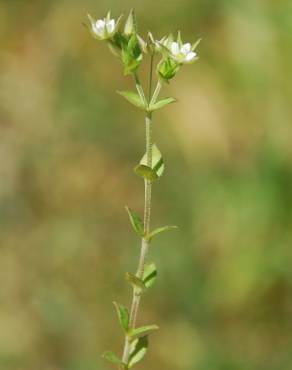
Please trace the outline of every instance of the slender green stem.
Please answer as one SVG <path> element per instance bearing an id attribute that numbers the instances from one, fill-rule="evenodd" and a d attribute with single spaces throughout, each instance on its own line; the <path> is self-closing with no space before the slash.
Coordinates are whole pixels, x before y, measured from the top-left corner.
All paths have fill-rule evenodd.
<path id="1" fill-rule="evenodd" d="M 151 54 L 150 65 L 149 82 L 148 100 L 149 104 L 151 100 L 152 90 L 152 85 L 153 69 L 154 56 L 155 55 Z"/>
<path id="2" fill-rule="evenodd" d="M 162 86 L 162 84 L 160 80 L 158 80 L 156 87 L 153 94 L 152 98 L 150 102 L 150 105 L 155 103 L 156 102 L 161 90 Z"/>
<path id="3" fill-rule="evenodd" d="M 145 235 L 149 234 L 150 228 L 151 206 L 151 202 L 152 182 L 148 180 L 145 180 L 144 219 L 144 231 Z M 145 126 L 146 124 L 146 146 L 147 166 L 152 167 L 152 115 L 149 111 L 146 115 Z M 144 272 L 146 259 L 148 253 L 149 247 L 149 243 L 146 239 L 142 238 L 141 243 L 141 248 L 139 261 L 137 270 L 136 275 L 139 279 L 143 279 Z M 139 293 L 133 288 L 133 295 L 130 313 L 129 325 L 129 329 L 135 328 L 136 324 L 137 316 L 141 298 L 141 293 Z M 130 342 L 128 337 L 126 335 L 125 340 L 122 361 L 125 365 L 128 363 L 130 352 Z"/>
<path id="4" fill-rule="evenodd" d="M 137 73 L 134 73 L 133 75 L 137 91 L 139 95 L 141 100 L 142 100 L 145 105 L 146 106 L 147 106 L 147 102 L 142 86 L 138 77 Z"/>

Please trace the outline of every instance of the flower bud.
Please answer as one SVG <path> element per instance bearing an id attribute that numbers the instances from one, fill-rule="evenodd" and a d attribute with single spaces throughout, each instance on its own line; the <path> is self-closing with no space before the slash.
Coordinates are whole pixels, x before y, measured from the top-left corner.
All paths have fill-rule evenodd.
<path id="1" fill-rule="evenodd" d="M 175 76 L 179 68 L 179 66 L 175 61 L 170 58 L 165 58 L 167 59 L 162 59 L 160 63 L 159 63 L 157 67 L 157 71 L 160 77 L 167 82 Z"/>
<path id="2" fill-rule="evenodd" d="M 124 33 L 126 36 L 130 36 L 137 33 L 137 25 L 135 13 L 134 9 L 131 9 L 130 13 L 126 22 L 124 29 Z"/>

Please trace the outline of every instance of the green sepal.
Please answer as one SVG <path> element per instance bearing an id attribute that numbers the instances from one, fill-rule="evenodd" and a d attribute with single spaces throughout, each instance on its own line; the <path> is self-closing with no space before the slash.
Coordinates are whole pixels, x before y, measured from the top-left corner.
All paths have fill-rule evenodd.
<path id="1" fill-rule="evenodd" d="M 108 21 L 110 21 L 111 17 L 111 10 L 109 10 L 107 14 L 106 19 Z"/>
<path id="2" fill-rule="evenodd" d="M 178 31 L 177 42 L 180 48 L 182 47 L 183 43 L 182 42 L 181 31 Z"/>
<path id="3" fill-rule="evenodd" d="M 132 341 L 135 338 L 139 337 L 146 334 L 147 333 L 154 330 L 158 330 L 160 328 L 156 325 L 147 325 L 145 326 L 133 329 L 131 329 L 128 333 L 128 338 L 129 336 Z"/>
<path id="4" fill-rule="evenodd" d="M 102 357 L 110 362 L 114 364 L 118 364 L 118 365 L 122 364 L 122 362 L 114 353 L 110 351 L 105 351 L 107 352 L 103 353 Z"/>
<path id="5" fill-rule="evenodd" d="M 118 316 L 119 321 L 121 326 L 123 330 L 127 333 L 129 328 L 129 314 L 128 310 L 125 306 L 121 305 L 116 302 L 112 302 L 115 306 Z"/>
<path id="6" fill-rule="evenodd" d="M 140 48 L 143 53 L 147 53 L 148 49 L 147 51 L 147 42 L 145 42 L 143 38 L 139 35 L 137 33 L 137 38 Z"/>
<path id="7" fill-rule="evenodd" d="M 146 42 L 147 47 L 147 51 L 149 51 L 149 53 L 153 55 L 158 51 L 157 48 L 156 42 L 154 38 L 152 33 L 149 31 L 147 35 L 147 44 Z"/>
<path id="8" fill-rule="evenodd" d="M 142 221 L 138 215 L 133 212 L 130 208 L 126 206 L 125 208 L 128 214 L 129 218 L 134 230 L 139 236 L 143 237 L 144 235 L 144 227 Z"/>
<path id="9" fill-rule="evenodd" d="M 146 110 L 146 107 L 144 103 L 141 99 L 139 95 L 137 93 L 130 91 L 117 91 L 117 93 L 123 97 L 129 102 L 140 109 L 145 110 Z"/>
<path id="10" fill-rule="evenodd" d="M 130 13 L 125 24 L 124 30 L 124 34 L 127 36 L 138 33 L 137 32 L 137 23 L 134 9 L 132 9 L 131 8 Z"/>
<path id="11" fill-rule="evenodd" d="M 165 227 L 161 227 L 156 229 L 152 231 L 146 236 L 146 240 L 149 241 L 151 241 L 152 238 L 157 235 L 163 232 L 169 231 L 172 230 L 178 229 L 178 227 L 176 226 L 163 226 Z"/>
<path id="12" fill-rule="evenodd" d="M 163 159 L 161 153 L 156 144 L 153 144 L 152 147 L 152 168 L 156 173 L 158 177 L 161 177 L 164 171 L 165 167 Z M 141 166 L 142 165 L 147 165 L 147 156 L 146 152 L 140 161 Z"/>
<path id="13" fill-rule="evenodd" d="M 176 102 L 177 100 L 171 97 L 166 97 L 152 104 L 148 107 L 148 111 L 154 111 L 162 108 L 168 105 L 169 104 Z"/>
<path id="14" fill-rule="evenodd" d="M 109 41 L 117 48 L 120 50 L 121 50 L 127 46 L 127 42 L 128 42 L 126 37 L 125 36 L 122 32 L 118 31 L 113 36 Z"/>
<path id="15" fill-rule="evenodd" d="M 135 364 L 142 360 L 146 353 L 148 348 L 148 338 L 146 334 L 145 336 L 141 337 L 138 338 L 133 341 L 130 346 L 130 354 L 128 364 L 127 364 L 130 369 L 134 364 Z"/>
<path id="16" fill-rule="evenodd" d="M 142 177 L 146 180 L 153 181 L 159 178 L 159 177 L 155 171 L 155 170 L 148 166 L 146 165 L 140 164 L 134 167 L 134 171 L 138 176 Z"/>
<path id="17" fill-rule="evenodd" d="M 157 277 L 157 271 L 156 266 L 154 263 L 150 263 L 145 265 L 143 277 L 143 282 L 145 286 L 147 289 L 151 287 L 154 283 Z"/>
<path id="18" fill-rule="evenodd" d="M 129 283 L 131 283 L 134 288 L 135 289 L 139 291 L 137 292 L 141 292 L 144 291 L 146 287 L 145 286 L 143 280 L 140 279 L 135 275 L 131 273 L 127 272 L 125 275 L 126 279 Z"/>
<path id="19" fill-rule="evenodd" d="M 200 43 L 202 39 L 201 38 L 199 39 L 192 45 L 191 50 L 194 51 Z"/>

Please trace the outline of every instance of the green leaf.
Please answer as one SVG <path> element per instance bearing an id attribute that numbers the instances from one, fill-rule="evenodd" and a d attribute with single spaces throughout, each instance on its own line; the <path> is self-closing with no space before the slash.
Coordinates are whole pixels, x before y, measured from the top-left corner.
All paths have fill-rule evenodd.
<path id="1" fill-rule="evenodd" d="M 156 266 L 154 263 L 150 263 L 145 265 L 143 277 L 143 282 L 146 288 L 150 288 L 154 283 L 157 277 L 157 271 Z"/>
<path id="2" fill-rule="evenodd" d="M 145 110 L 146 108 L 145 104 L 143 102 L 138 94 L 134 92 L 130 91 L 117 91 L 117 93 L 123 97 L 129 102 L 135 106 L 141 109 Z"/>
<path id="3" fill-rule="evenodd" d="M 160 100 L 155 103 L 150 105 L 148 109 L 150 111 L 154 111 L 162 108 L 168 105 L 169 104 L 176 102 L 176 99 L 175 99 L 171 97 L 167 97 Z"/>
<path id="4" fill-rule="evenodd" d="M 142 360 L 147 351 L 148 345 L 148 339 L 146 334 L 145 336 L 138 338 L 131 343 L 130 348 L 130 354 L 129 358 L 128 367 L 130 368 L 135 364 Z"/>
<path id="5" fill-rule="evenodd" d="M 163 232 L 177 229 L 179 228 L 176 226 L 163 226 L 165 227 L 161 227 L 156 229 L 149 233 L 149 235 L 147 235 L 147 240 L 149 241 L 155 236 Z"/>
<path id="6" fill-rule="evenodd" d="M 128 332 L 128 336 L 132 338 L 138 337 L 147 333 L 150 331 L 154 330 L 158 330 L 160 328 L 156 325 L 147 325 L 145 326 L 133 329 Z"/>
<path id="7" fill-rule="evenodd" d="M 142 177 L 147 180 L 152 181 L 158 179 L 159 176 L 157 174 L 153 169 L 145 165 L 141 164 L 134 167 L 134 171 L 137 175 Z"/>
<path id="8" fill-rule="evenodd" d="M 153 144 L 152 149 L 152 168 L 156 173 L 158 177 L 161 177 L 164 171 L 165 166 L 164 165 L 163 159 L 160 151 L 156 145 L 157 144 Z M 145 153 L 140 162 L 141 165 L 147 165 L 147 154 Z"/>
<path id="9" fill-rule="evenodd" d="M 127 207 L 125 207 L 129 217 L 131 223 L 136 233 L 140 236 L 144 236 L 144 227 L 142 222 L 138 215 L 133 212 L 130 208 L 126 206 Z"/>
<path id="10" fill-rule="evenodd" d="M 128 36 L 132 35 L 132 34 L 137 32 L 137 23 L 134 9 L 131 9 L 130 13 L 127 19 L 124 29 L 124 34 Z"/>
<path id="11" fill-rule="evenodd" d="M 120 324 L 124 331 L 126 332 L 128 331 L 129 321 L 129 314 L 128 310 L 125 306 L 121 305 L 120 306 L 117 302 L 113 302 L 114 306 L 115 305 L 117 312 Z"/>
<path id="12" fill-rule="evenodd" d="M 121 364 L 122 362 L 114 353 L 110 351 L 107 351 L 101 356 L 110 362 L 114 364 Z"/>
<path id="13" fill-rule="evenodd" d="M 126 280 L 130 282 L 134 287 L 134 288 L 138 288 L 141 291 L 145 290 L 145 286 L 143 280 L 139 279 L 138 277 L 131 273 L 127 272 L 126 275 Z"/>

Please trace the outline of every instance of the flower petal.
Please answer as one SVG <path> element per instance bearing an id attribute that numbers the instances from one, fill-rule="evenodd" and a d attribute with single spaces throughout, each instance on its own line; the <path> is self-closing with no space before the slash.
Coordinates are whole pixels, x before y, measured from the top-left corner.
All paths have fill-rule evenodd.
<path id="1" fill-rule="evenodd" d="M 192 61 L 196 56 L 197 54 L 194 52 L 191 52 L 187 53 L 185 60 L 188 62 Z"/>
<path id="2" fill-rule="evenodd" d="M 93 30 L 96 35 L 100 37 L 103 37 L 104 35 L 104 27 L 98 27 L 93 25 Z"/>
<path id="3" fill-rule="evenodd" d="M 186 55 L 191 51 L 191 44 L 189 43 L 185 43 L 181 48 L 181 52 Z"/>
<path id="4" fill-rule="evenodd" d="M 97 20 L 96 23 L 96 27 L 99 28 L 103 28 L 105 25 L 105 21 L 103 20 Z"/>
<path id="5" fill-rule="evenodd" d="M 174 56 L 178 54 L 179 52 L 179 46 L 177 42 L 172 42 L 171 45 L 171 51 Z"/>
<path id="6" fill-rule="evenodd" d="M 114 31 L 115 25 L 115 21 L 116 20 L 112 19 L 106 23 L 106 26 L 108 33 L 112 33 Z"/>

